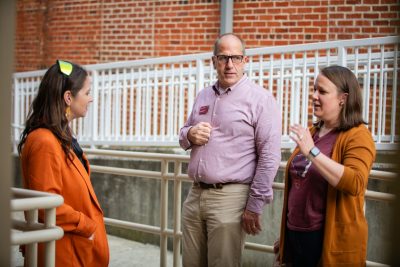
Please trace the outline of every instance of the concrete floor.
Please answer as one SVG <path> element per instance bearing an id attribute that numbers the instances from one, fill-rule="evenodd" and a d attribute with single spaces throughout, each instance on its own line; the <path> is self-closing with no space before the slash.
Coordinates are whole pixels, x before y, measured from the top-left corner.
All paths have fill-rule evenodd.
<path id="1" fill-rule="evenodd" d="M 158 246 L 144 244 L 113 236 L 109 235 L 108 234 L 108 238 L 110 250 L 110 267 L 155 267 L 160 266 L 160 251 Z M 12 267 L 23 267 L 23 258 L 21 254 L 18 250 L 17 245 L 12 248 Z M 167 261 L 167 266 L 173 266 L 172 252 L 168 252 Z"/>

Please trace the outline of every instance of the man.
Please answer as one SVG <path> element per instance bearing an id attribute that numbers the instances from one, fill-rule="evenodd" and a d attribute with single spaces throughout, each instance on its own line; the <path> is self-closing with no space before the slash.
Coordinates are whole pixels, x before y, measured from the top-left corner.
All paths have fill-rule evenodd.
<path id="1" fill-rule="evenodd" d="M 187 173 L 195 181 L 183 206 L 182 217 L 183 243 L 183 267 L 210 266 L 240 266 L 242 253 L 244 246 L 245 233 L 255 235 L 261 231 L 260 215 L 265 204 L 271 202 L 273 195 L 272 184 L 280 162 L 281 118 L 275 100 L 270 92 L 250 81 L 243 71 L 248 59 L 245 55 L 245 44 L 236 34 L 224 34 L 217 39 L 214 46 L 213 64 L 218 74 L 218 81 L 213 85 L 202 90 L 197 97 L 190 115 L 185 125 L 180 129 L 180 144 L 183 149 L 191 149 L 191 157 Z"/>

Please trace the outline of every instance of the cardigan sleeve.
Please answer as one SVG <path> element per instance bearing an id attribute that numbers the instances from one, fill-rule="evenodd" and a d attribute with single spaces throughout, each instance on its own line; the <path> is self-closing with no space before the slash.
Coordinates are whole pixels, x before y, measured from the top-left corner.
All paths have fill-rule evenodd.
<path id="1" fill-rule="evenodd" d="M 63 196 L 63 188 L 62 171 L 63 165 L 67 164 L 65 161 L 65 157 L 60 145 L 55 137 L 47 135 L 42 132 L 40 136 L 34 132 L 32 137 L 27 140 L 22 153 L 22 165 L 24 176 L 25 187 L 29 189 L 58 194 Z M 60 206 L 56 208 L 56 225 L 62 227 L 65 232 L 71 232 L 85 237 L 89 237 L 95 232 L 97 225 L 95 222 L 83 213 L 64 203 Z M 42 221 L 44 217 L 43 211 L 39 211 L 39 217 Z"/>
<path id="2" fill-rule="evenodd" d="M 339 147 L 337 153 L 342 154 L 338 157 L 341 158 L 340 163 L 344 165 L 344 172 L 339 182 L 336 187 L 339 190 L 354 196 L 357 196 L 364 193 L 367 187 L 369 173 L 371 169 L 376 154 L 374 142 L 369 131 L 365 126 L 361 125 L 353 130 L 349 131 L 343 143 L 342 147 Z"/>

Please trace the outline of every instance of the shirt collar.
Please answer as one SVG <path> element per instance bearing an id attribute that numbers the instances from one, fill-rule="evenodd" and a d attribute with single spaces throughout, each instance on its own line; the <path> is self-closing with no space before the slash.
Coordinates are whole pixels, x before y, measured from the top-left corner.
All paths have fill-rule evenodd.
<path id="1" fill-rule="evenodd" d="M 240 80 L 232 86 L 227 88 L 225 91 L 228 92 L 233 90 L 238 87 L 244 82 L 248 79 L 247 74 L 244 74 Z M 217 80 L 212 87 L 212 88 L 217 95 L 220 95 L 219 85 L 219 81 Z"/>

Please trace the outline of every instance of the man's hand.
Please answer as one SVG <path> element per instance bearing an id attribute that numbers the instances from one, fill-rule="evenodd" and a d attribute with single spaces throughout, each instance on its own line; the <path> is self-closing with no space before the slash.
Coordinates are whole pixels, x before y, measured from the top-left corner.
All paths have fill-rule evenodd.
<path id="1" fill-rule="evenodd" d="M 260 233 L 262 231 L 261 226 L 260 219 L 260 215 L 256 213 L 250 211 L 246 209 L 243 214 L 242 217 L 242 227 L 247 234 L 256 235 Z"/>
<path id="2" fill-rule="evenodd" d="M 199 146 L 203 145 L 207 143 L 209 139 L 211 131 L 211 125 L 207 122 L 201 122 L 190 128 L 187 135 L 188 138 L 191 143 Z"/>

